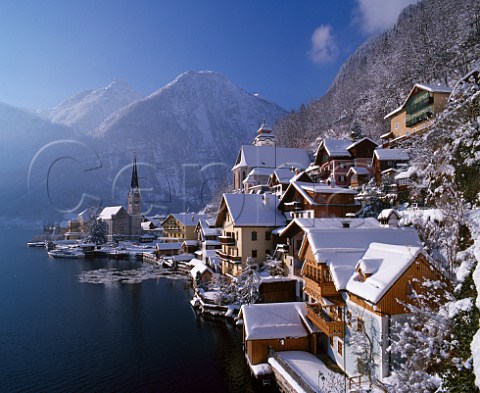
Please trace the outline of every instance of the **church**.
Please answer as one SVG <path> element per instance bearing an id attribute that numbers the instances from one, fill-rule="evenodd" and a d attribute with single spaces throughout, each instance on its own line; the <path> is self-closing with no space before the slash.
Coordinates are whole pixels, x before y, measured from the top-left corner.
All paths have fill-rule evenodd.
<path id="1" fill-rule="evenodd" d="M 136 158 L 134 155 L 130 188 L 128 194 L 128 207 L 127 211 L 123 206 L 117 206 L 105 207 L 100 214 L 98 218 L 104 223 L 105 223 L 107 235 L 107 239 L 111 241 L 118 238 L 134 240 L 138 240 L 138 238 L 142 233 L 141 223 L 142 219 L 141 214 L 141 194 L 139 185 Z"/>

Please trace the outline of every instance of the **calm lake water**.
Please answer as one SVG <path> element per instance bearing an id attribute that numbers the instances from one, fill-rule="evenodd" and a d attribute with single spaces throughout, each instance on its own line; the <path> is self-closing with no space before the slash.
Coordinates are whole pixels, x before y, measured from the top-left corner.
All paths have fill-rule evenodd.
<path id="1" fill-rule="evenodd" d="M 82 283 L 79 277 L 95 270 L 107 277 L 112 271 L 142 269 L 140 263 L 127 261 L 117 262 L 104 259 L 82 260 L 49 259 L 44 249 L 27 248 L 26 243 L 34 232 L 8 229 L 3 231 L 0 241 L 0 392 L 48 392 L 52 391 L 97 392 L 251 392 L 258 389 L 251 381 L 242 351 L 241 330 L 229 321 L 197 316 L 188 304 L 191 294 L 183 279 L 159 278 L 145 280 L 140 283 L 130 284 L 107 280 L 104 284 Z M 142 275 L 141 270 L 134 270 L 135 275 Z"/>

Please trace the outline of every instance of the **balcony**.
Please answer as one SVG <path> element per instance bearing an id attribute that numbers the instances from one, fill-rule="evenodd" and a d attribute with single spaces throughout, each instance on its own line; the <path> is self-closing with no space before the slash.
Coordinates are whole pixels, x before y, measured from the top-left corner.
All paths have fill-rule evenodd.
<path id="1" fill-rule="evenodd" d="M 234 237 L 232 236 L 219 236 L 219 240 L 222 245 L 233 246 L 235 245 L 236 241 Z"/>
<path id="2" fill-rule="evenodd" d="M 330 316 L 325 313 L 322 308 L 318 305 L 310 305 L 310 303 L 307 307 L 307 317 L 324 333 L 328 336 L 333 336 L 344 337 L 344 321 L 336 321 L 332 320 Z"/>
<path id="3" fill-rule="evenodd" d="M 220 250 L 216 250 L 216 253 L 218 257 L 224 261 L 226 261 L 232 263 L 241 263 L 242 261 L 242 257 L 238 256 L 234 256 L 224 253 Z"/>
<path id="4" fill-rule="evenodd" d="M 315 299 L 319 301 L 322 297 L 331 296 L 337 295 L 338 293 L 333 282 L 328 282 L 320 284 L 308 277 L 304 276 L 305 284 L 304 292 L 309 295 Z"/>

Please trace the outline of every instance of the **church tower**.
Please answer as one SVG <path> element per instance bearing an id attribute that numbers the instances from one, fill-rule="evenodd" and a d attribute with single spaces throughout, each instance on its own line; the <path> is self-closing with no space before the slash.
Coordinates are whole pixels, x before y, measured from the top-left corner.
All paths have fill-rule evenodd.
<path id="1" fill-rule="evenodd" d="M 272 128 L 270 127 L 265 123 L 263 123 L 257 131 L 257 135 L 253 143 L 256 146 L 275 146 L 277 142 L 277 140 Z"/>
<path id="2" fill-rule="evenodd" d="M 134 158 L 132 170 L 131 183 L 128 195 L 128 213 L 130 217 L 130 235 L 141 235 L 141 196 L 139 184 L 138 179 L 138 175 L 136 161 L 136 157 L 134 154 Z"/>

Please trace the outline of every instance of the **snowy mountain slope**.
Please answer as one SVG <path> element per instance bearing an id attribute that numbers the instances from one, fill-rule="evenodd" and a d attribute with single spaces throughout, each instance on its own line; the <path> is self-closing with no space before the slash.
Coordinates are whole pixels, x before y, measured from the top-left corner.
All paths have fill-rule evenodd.
<path id="1" fill-rule="evenodd" d="M 288 124 L 304 124 L 305 130 L 312 130 L 305 140 L 311 142 L 331 129 L 338 135 L 349 134 L 356 120 L 361 125 L 363 132 L 374 137 L 378 137 L 387 131 L 389 125 L 383 117 L 401 104 L 415 83 L 439 83 L 451 86 L 480 60 L 480 3 L 476 0 L 453 1 L 449 0 L 423 0 L 406 8 L 400 15 L 396 25 L 389 30 L 372 38 L 359 48 L 341 67 L 331 86 L 323 97 L 307 106 L 306 110 L 299 111 Z"/>
<path id="2" fill-rule="evenodd" d="M 207 194 L 214 191 L 226 176 L 230 176 L 230 169 L 241 145 L 247 143 L 251 143 L 260 124 L 265 120 L 271 124 L 286 113 L 283 109 L 276 105 L 247 92 L 236 86 L 224 76 L 210 71 L 183 73 L 173 81 L 146 98 L 116 112 L 102 123 L 92 134 L 102 146 L 102 157 L 106 160 L 105 165 L 114 168 L 131 161 L 134 151 L 143 163 L 143 171 L 154 189 L 162 189 L 171 198 L 180 202 L 180 208 L 198 208 L 208 200 Z"/>
<path id="3" fill-rule="evenodd" d="M 39 115 L 46 118 L 56 124 L 60 124 L 74 128 L 84 133 L 90 132 L 98 126 L 104 120 L 113 113 L 126 106 L 143 98 L 141 95 L 136 92 L 125 82 L 119 80 L 115 80 L 105 87 L 95 90 L 88 90 L 78 93 L 67 99 L 57 106 L 51 109 L 38 111 Z"/>

